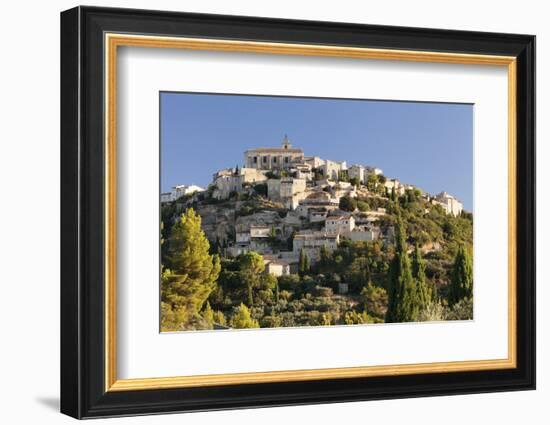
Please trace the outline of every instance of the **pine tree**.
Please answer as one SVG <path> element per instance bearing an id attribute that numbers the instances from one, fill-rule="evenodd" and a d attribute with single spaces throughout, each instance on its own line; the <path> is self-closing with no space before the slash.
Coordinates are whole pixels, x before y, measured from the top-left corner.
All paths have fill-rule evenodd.
<path id="1" fill-rule="evenodd" d="M 201 315 L 208 329 L 212 329 L 213 328 L 214 318 L 214 313 L 211 307 L 209 302 L 207 301 Z"/>
<path id="2" fill-rule="evenodd" d="M 425 269 L 426 267 L 425 261 L 422 258 L 419 246 L 417 245 L 413 253 L 412 260 L 412 274 L 416 284 L 417 298 L 419 312 L 425 310 L 431 299 L 431 292 L 426 281 Z"/>
<path id="3" fill-rule="evenodd" d="M 402 221 L 398 210 L 395 235 L 395 254 L 391 264 L 388 297 L 388 309 L 386 313 L 386 322 L 408 322 L 416 320 L 418 315 L 418 306 L 417 293 L 411 271 L 411 267 L 407 253 L 404 231 Z"/>
<path id="4" fill-rule="evenodd" d="M 184 213 L 173 227 L 168 241 L 169 249 L 168 261 L 169 267 L 163 270 L 161 281 L 161 331 L 171 331 L 184 329 L 190 321 L 196 318 L 208 297 L 215 287 L 220 271 L 220 261 L 218 256 L 209 254 L 210 245 L 201 227 L 201 219 L 191 207 Z"/>
<path id="5" fill-rule="evenodd" d="M 239 307 L 237 307 L 231 319 L 230 324 L 231 327 L 236 329 L 255 328 L 259 328 L 259 324 L 257 320 L 252 319 L 249 309 L 245 305 L 241 303 Z"/>
<path id="6" fill-rule="evenodd" d="M 214 312 L 213 317 L 214 323 L 224 326 L 226 325 L 226 320 L 224 315 L 222 311 L 221 311 L 218 310 Z"/>
<path id="7" fill-rule="evenodd" d="M 239 256 L 239 269 L 240 267 L 239 275 L 241 283 L 243 284 L 241 290 L 239 291 L 249 307 L 252 307 L 254 303 L 254 290 L 260 286 L 260 275 L 264 272 L 265 268 L 263 257 L 256 252 L 249 252 Z"/>
<path id="8" fill-rule="evenodd" d="M 465 298 L 468 299 L 472 297 L 473 293 L 473 268 L 471 256 L 463 244 L 458 249 L 451 274 L 451 284 L 449 294 L 449 305 L 453 305 Z"/>

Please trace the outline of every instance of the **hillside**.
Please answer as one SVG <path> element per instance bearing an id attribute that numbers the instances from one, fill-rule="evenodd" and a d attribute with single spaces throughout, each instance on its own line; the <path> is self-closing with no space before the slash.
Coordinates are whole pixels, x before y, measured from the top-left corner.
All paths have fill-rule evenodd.
<path id="1" fill-rule="evenodd" d="M 200 308 L 186 319 L 184 329 L 196 329 L 358 324 L 390 321 L 471 319 L 472 315 L 471 278 L 471 260 L 473 236 L 473 218 L 471 213 L 450 214 L 430 197 L 413 187 L 402 191 L 400 195 L 384 186 L 382 176 L 363 184 L 356 181 L 309 185 L 310 194 L 294 209 L 268 197 L 267 184 L 249 185 L 243 193 L 234 192 L 226 200 L 212 197 L 213 190 L 192 194 L 162 205 L 163 266 L 166 271 L 174 267 L 171 261 L 176 244 L 171 230 L 182 214 L 194 210 L 200 217 L 200 227 L 209 241 L 209 255 L 220 259 L 220 270 L 215 282 Z M 329 206 L 326 199 L 334 199 L 338 195 L 338 204 Z M 350 223 L 350 228 L 335 227 L 341 223 Z M 403 310 L 401 304 L 411 305 L 408 311 Z"/>

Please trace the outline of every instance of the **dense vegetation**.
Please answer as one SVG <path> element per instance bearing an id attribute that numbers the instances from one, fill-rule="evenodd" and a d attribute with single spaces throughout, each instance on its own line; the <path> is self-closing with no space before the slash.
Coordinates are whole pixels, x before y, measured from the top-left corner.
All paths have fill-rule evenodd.
<path id="1" fill-rule="evenodd" d="M 299 273 L 278 277 L 265 273 L 264 261 L 260 254 L 252 252 L 233 258 L 220 258 L 215 247 L 206 238 L 201 228 L 201 217 L 190 207 L 178 218 L 173 204 L 163 205 L 161 303 L 162 331 L 171 331 L 195 329 L 276 327 L 357 324 L 391 322 L 457 320 L 471 319 L 473 314 L 472 214 L 464 213 L 457 217 L 446 215 L 440 207 L 430 204 L 416 191 L 410 191 L 398 198 L 395 193 L 361 196 L 351 202 L 344 200 L 341 208 L 356 212 L 385 207 L 387 214 L 381 218 L 380 226 L 394 229 L 394 243 L 341 241 L 338 249 L 331 253 L 325 247 L 321 248 L 320 259 L 313 267 L 305 254 L 300 252 Z M 347 292 L 342 291 L 342 284 L 347 284 Z"/>

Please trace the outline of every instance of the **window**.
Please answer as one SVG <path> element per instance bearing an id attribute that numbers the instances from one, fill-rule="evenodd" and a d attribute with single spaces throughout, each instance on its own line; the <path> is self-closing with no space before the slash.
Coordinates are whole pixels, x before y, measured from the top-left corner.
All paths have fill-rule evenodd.
<path id="1" fill-rule="evenodd" d="M 258 159 L 255 155 L 253 158 L 254 165 L 255 164 L 257 163 L 257 159 Z"/>
<path id="2" fill-rule="evenodd" d="M 285 157 L 285 163 L 288 163 L 289 161 L 289 157 Z"/>
<path id="3" fill-rule="evenodd" d="M 277 157 L 274 157 L 273 159 L 273 163 L 277 163 Z"/>
<path id="4" fill-rule="evenodd" d="M 263 163 L 267 163 L 267 158 L 265 155 L 263 158 Z"/>

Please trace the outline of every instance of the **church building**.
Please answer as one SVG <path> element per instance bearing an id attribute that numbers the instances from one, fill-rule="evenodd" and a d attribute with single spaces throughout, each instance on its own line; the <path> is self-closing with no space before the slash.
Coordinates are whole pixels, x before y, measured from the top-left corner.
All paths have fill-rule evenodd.
<path id="1" fill-rule="evenodd" d="M 285 135 L 280 148 L 258 148 L 247 150 L 244 155 L 244 159 L 245 167 L 266 170 L 283 169 L 287 169 L 292 167 L 293 162 L 304 160 L 304 155 L 302 149 L 297 148 L 293 148 L 287 136 Z"/>

